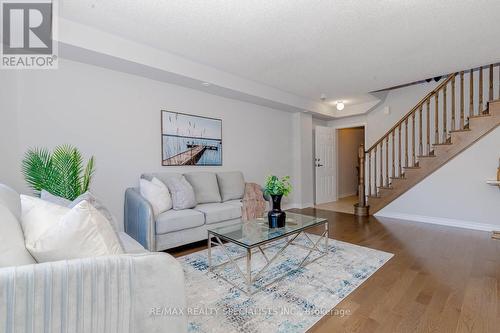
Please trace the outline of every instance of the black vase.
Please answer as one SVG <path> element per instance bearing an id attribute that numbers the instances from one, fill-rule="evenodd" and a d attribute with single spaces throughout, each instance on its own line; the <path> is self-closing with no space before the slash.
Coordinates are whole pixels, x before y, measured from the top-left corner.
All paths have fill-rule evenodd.
<path id="1" fill-rule="evenodd" d="M 268 212 L 268 216 L 269 228 L 281 228 L 285 226 L 286 218 L 286 213 L 281 210 L 281 203 L 282 195 L 271 195 L 272 201 L 272 210 Z"/>

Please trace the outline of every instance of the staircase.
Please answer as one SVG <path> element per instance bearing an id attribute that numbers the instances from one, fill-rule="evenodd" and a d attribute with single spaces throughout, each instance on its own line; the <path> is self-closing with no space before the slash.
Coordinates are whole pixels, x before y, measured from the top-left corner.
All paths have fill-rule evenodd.
<path id="1" fill-rule="evenodd" d="M 500 125 L 500 64 L 495 64 L 448 75 L 445 80 L 427 95 L 384 135 L 367 150 L 360 150 L 360 164 L 365 166 L 360 182 L 360 196 L 355 211 L 359 211 L 364 205 L 369 205 L 369 213 L 374 214 L 417 184 L 494 129 Z"/>

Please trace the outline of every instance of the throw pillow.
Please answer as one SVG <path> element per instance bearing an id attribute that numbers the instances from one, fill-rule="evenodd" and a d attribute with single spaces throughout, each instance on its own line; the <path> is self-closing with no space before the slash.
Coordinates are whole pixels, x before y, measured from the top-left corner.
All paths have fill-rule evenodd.
<path id="1" fill-rule="evenodd" d="M 140 178 L 140 194 L 151 204 L 153 211 L 155 217 L 164 212 L 172 208 L 172 200 L 168 189 L 161 181 L 153 179 L 151 182 L 145 179 Z"/>
<path id="2" fill-rule="evenodd" d="M 108 220 L 95 208 L 91 204 L 84 200 L 77 205 L 57 220 L 52 222 L 45 232 L 36 238 L 31 237 L 31 242 L 25 244 L 28 250 L 39 263 L 44 262 L 110 255 L 122 254 L 123 251 L 117 236 Z"/>
<path id="3" fill-rule="evenodd" d="M 186 180 L 185 176 L 180 178 L 173 178 L 169 179 L 167 185 L 172 195 L 173 209 L 178 210 L 189 209 L 195 207 L 197 204 L 195 195 L 194 190 L 190 183 Z"/>
<path id="4" fill-rule="evenodd" d="M 57 204 L 61 206 L 68 207 L 71 203 L 71 201 L 65 198 L 54 195 L 51 193 L 45 190 L 42 190 L 40 195 L 40 199 L 51 202 L 52 203 Z"/>
<path id="5" fill-rule="evenodd" d="M 245 189 L 245 183 L 243 175 L 241 172 L 235 171 L 237 172 L 225 172 L 217 173 L 217 179 L 220 190 L 222 197 L 223 202 L 231 200 L 239 199 L 243 198 L 244 193 Z"/>
<path id="6" fill-rule="evenodd" d="M 24 233 L 25 243 L 28 244 L 33 244 L 43 234 L 66 214 L 70 211 L 70 209 L 41 199 L 25 195 L 21 195 L 21 204 L 22 210 L 21 225 Z"/>

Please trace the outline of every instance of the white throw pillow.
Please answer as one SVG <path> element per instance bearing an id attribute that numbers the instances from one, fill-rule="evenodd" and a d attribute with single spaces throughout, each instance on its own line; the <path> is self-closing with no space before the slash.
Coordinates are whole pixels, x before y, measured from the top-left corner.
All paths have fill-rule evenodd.
<path id="1" fill-rule="evenodd" d="M 39 263 L 80 258 L 122 254 L 123 252 L 119 240 L 110 223 L 100 212 L 89 203 L 84 200 L 65 214 L 58 220 L 52 221 L 44 233 L 36 238 L 29 237 L 32 242 L 26 244 L 27 249 L 31 254 Z"/>
<path id="2" fill-rule="evenodd" d="M 154 178 L 150 181 L 140 178 L 140 194 L 151 204 L 155 217 L 164 212 L 172 208 L 172 200 L 168 189 L 165 184 L 156 178 Z"/>
<path id="3" fill-rule="evenodd" d="M 59 221 L 64 215 L 70 211 L 70 208 L 65 207 L 37 198 L 24 195 L 20 195 L 22 211 L 21 223 L 26 244 L 32 244 L 51 227 Z"/>
<path id="4" fill-rule="evenodd" d="M 175 210 L 180 210 L 189 209 L 195 207 L 197 203 L 194 190 L 192 186 L 186 179 L 183 175 L 181 178 L 172 178 L 168 179 L 168 187 L 172 194 L 173 208 Z"/>

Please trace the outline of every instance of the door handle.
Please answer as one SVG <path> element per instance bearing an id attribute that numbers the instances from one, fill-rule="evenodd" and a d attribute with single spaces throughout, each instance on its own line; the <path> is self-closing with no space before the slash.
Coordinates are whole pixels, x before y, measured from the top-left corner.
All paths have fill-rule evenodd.
<path id="1" fill-rule="evenodd" d="M 322 167 L 323 165 L 318 163 L 317 166 L 318 167 Z"/>

